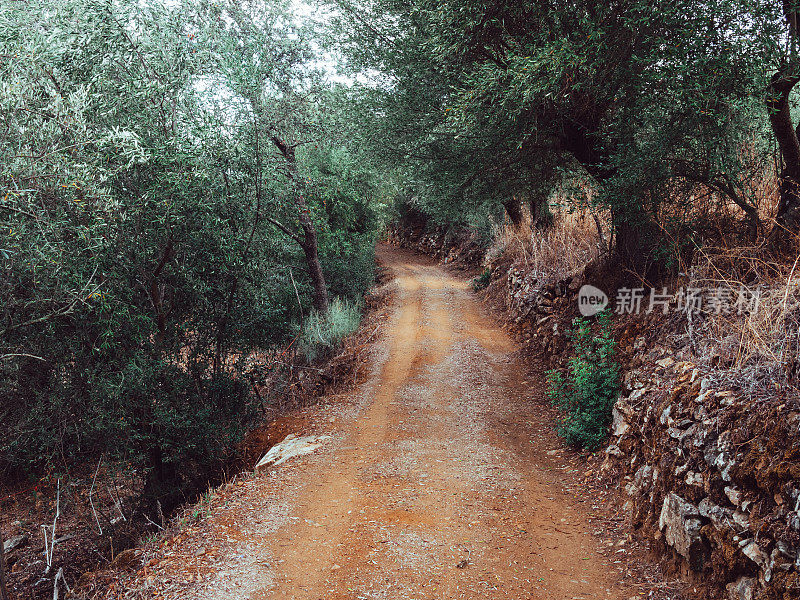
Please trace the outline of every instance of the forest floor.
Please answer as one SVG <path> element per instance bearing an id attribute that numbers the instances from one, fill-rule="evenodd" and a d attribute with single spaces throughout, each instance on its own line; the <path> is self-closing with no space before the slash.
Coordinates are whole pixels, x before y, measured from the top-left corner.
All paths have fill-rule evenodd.
<path id="1" fill-rule="evenodd" d="M 378 257 L 394 276 L 394 306 L 374 350 L 370 373 L 365 382 L 339 401 L 311 408 L 293 428 L 298 435 L 331 435 L 315 454 L 291 460 L 264 473 L 248 475 L 219 489 L 195 524 L 145 550 L 143 567 L 116 579 L 109 597 L 228 599 L 452 599 L 465 598 L 574 600 L 676 597 L 628 533 L 614 509 L 613 493 L 605 490 L 593 475 L 600 458 L 586 458 L 566 449 L 553 432 L 554 411 L 544 401 L 540 374 L 520 360 L 517 344 L 487 315 L 466 281 L 412 252 L 381 246 Z"/>

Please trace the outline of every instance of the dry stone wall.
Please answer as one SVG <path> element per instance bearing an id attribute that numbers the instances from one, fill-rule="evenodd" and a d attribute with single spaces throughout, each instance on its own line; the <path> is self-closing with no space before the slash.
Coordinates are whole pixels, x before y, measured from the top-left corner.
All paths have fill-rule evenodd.
<path id="1" fill-rule="evenodd" d="M 624 392 L 614 408 L 612 431 L 603 470 L 618 479 L 625 499 L 624 509 L 633 527 L 643 535 L 651 536 L 675 567 L 699 583 L 708 597 L 747 600 L 762 598 L 787 600 L 800 598 L 800 411 L 776 396 L 765 398 L 747 398 L 733 390 L 716 387 L 713 375 L 688 360 L 676 360 L 665 347 L 638 358 L 625 375 Z M 645 351 L 641 338 L 636 343 Z"/>
<path id="2" fill-rule="evenodd" d="M 436 227 L 428 231 L 424 225 L 417 224 L 404 223 L 396 224 L 387 231 L 387 242 L 400 247 L 412 249 L 432 257 L 446 264 L 458 261 L 477 266 L 483 261 L 485 250 L 478 241 L 476 234 L 468 230 L 450 231 L 443 227 Z"/>
<path id="3" fill-rule="evenodd" d="M 493 282 L 489 290 L 503 301 L 507 319 L 512 323 L 518 335 L 528 348 L 540 357 L 549 361 L 562 355 L 568 346 L 567 332 L 576 313 L 577 303 L 577 292 L 581 285 L 580 279 L 570 278 L 560 280 L 544 279 L 526 269 L 523 265 L 515 264 L 504 268 L 502 263 L 493 267 Z"/>

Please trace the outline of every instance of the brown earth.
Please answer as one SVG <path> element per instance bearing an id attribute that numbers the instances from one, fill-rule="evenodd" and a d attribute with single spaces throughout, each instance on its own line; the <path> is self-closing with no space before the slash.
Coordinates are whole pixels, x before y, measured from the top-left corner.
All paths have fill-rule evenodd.
<path id="1" fill-rule="evenodd" d="M 297 458 L 264 474 L 248 476 L 223 488 L 196 511 L 202 514 L 177 536 L 151 546 L 139 571 L 117 579 L 109 596 L 217 599 L 484 599 L 626 599 L 643 593 L 635 578 L 625 578 L 625 539 L 614 543 L 597 535 L 609 520 L 602 494 L 588 494 L 575 467 L 589 468 L 564 449 L 552 432 L 552 410 L 544 404 L 539 382 L 517 358 L 517 345 L 486 316 L 466 282 L 453 277 L 429 260 L 413 253 L 384 246 L 379 249 L 380 260 L 394 273 L 395 305 L 385 331 L 375 347 L 371 375 L 349 398 L 310 409 L 301 418 L 298 435 L 327 433 L 333 437 L 312 456 Z"/>

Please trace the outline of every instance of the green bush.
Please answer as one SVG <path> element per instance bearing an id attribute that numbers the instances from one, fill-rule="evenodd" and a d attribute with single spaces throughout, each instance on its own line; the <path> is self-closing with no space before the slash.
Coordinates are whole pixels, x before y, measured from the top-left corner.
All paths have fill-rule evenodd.
<path id="1" fill-rule="evenodd" d="M 598 315 L 596 330 L 587 318 L 575 318 L 570 336 L 574 343 L 575 354 L 570 360 L 565 374 L 553 370 L 548 373 L 548 396 L 553 403 L 565 410 L 558 426 L 558 432 L 569 444 L 594 451 L 601 445 L 606 436 L 611 420 L 611 411 L 619 392 L 619 365 L 615 359 L 616 343 L 610 328 L 610 314 L 606 310 Z"/>
<path id="2" fill-rule="evenodd" d="M 343 339 L 357 330 L 361 319 L 361 315 L 358 305 L 337 297 L 332 302 L 328 312 L 325 316 L 313 311 L 309 316 L 304 324 L 300 342 L 300 349 L 309 360 L 315 360 L 338 346 Z"/>
<path id="3" fill-rule="evenodd" d="M 304 64 L 311 46 L 298 36 L 282 2 L 235 7 L 236 18 L 253 23 L 245 37 L 212 3 L 145 1 L 132 4 L 86 0 L 33 0 L 25 3 L 3 3 L 0 14 L 0 82 L 0 112 L 7 135 L 0 136 L 0 426 L 0 479 L 24 478 L 95 462 L 102 455 L 136 471 L 143 480 L 146 494 L 167 509 L 166 497 L 188 497 L 231 462 L 238 438 L 262 416 L 244 372 L 253 353 L 289 343 L 313 300 L 296 200 L 302 197 L 317 236 L 318 252 L 330 294 L 355 301 L 372 282 L 377 215 L 385 190 L 356 145 L 351 152 L 329 123 L 349 107 L 317 82 Z M 342 337 L 342 311 L 320 332 L 328 345 Z M 297 141 L 297 153 L 284 154 L 271 137 L 280 134 Z"/>
<path id="4" fill-rule="evenodd" d="M 472 284 L 474 291 L 479 291 L 487 288 L 491 282 L 491 278 L 492 272 L 490 268 L 486 268 L 481 274 L 473 279 Z"/>

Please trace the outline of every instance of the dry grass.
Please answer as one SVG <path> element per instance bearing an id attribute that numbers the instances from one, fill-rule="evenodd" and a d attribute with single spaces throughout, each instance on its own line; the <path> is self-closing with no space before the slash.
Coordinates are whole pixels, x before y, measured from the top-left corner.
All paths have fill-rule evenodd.
<path id="1" fill-rule="evenodd" d="M 798 392 L 800 373 L 800 266 L 797 259 L 792 263 L 780 262 L 767 257 L 759 247 L 704 249 L 698 252 L 687 277 L 686 286 L 702 289 L 709 293 L 724 294 L 733 305 L 739 298 L 748 298 L 747 306 L 731 306 L 729 311 L 706 309 L 696 320 L 690 320 L 687 335 L 699 357 L 714 366 L 719 377 L 751 393 Z"/>
<path id="2" fill-rule="evenodd" d="M 562 280 L 579 272 L 590 262 L 598 258 L 603 250 L 605 242 L 601 240 L 596 223 L 591 213 L 587 211 L 556 214 L 553 225 L 545 230 L 532 228 L 528 222 L 516 228 L 506 224 L 497 234 L 494 245 L 487 256 L 490 260 L 502 254 L 508 257 L 516 264 L 522 265 L 540 280 Z M 608 227 L 601 222 L 606 237 Z"/>
<path id="3" fill-rule="evenodd" d="M 674 213 L 659 215 L 660 222 L 669 223 L 670 231 L 663 230 L 667 240 L 694 233 L 693 240 L 703 246 L 689 256 L 677 255 L 674 260 L 681 274 L 675 286 L 703 289 L 704 304 L 712 294 L 726 298 L 732 306 L 728 311 L 709 310 L 707 304 L 700 313 L 686 319 L 685 329 L 676 323 L 670 326 L 681 345 L 689 343 L 698 362 L 706 363 L 717 378 L 754 395 L 800 395 L 800 261 L 781 261 L 771 257 L 764 249 L 763 236 L 771 229 L 778 196 L 778 183 L 775 166 L 760 161 L 753 155 L 742 156 L 749 169 L 739 188 L 742 195 L 754 203 L 762 223 L 761 238 L 747 246 L 743 211 L 726 197 L 690 182 L 677 182 L 674 187 L 662 191 L 675 201 L 663 205 Z M 517 228 L 506 225 L 498 230 L 495 243 L 486 258 L 492 262 L 500 256 L 532 273 L 540 281 L 563 280 L 578 273 L 606 251 L 610 227 L 607 219 L 599 219 L 603 232 L 601 237 L 594 214 L 587 208 L 556 213 L 553 227 L 545 230 L 532 229 L 529 223 Z M 590 188 L 578 186 L 584 192 L 573 196 L 561 191 L 553 204 L 564 206 L 579 204 L 587 206 L 593 192 Z M 742 306 L 742 301 L 757 298 L 756 307 Z M 753 154 L 746 146 L 741 152 Z"/>
<path id="4" fill-rule="evenodd" d="M 689 338 L 698 359 L 714 367 L 713 373 L 722 381 L 754 395 L 775 394 L 800 394 L 800 263 L 773 258 L 765 251 L 763 237 L 751 245 L 737 244 L 733 228 L 736 220 L 742 218 L 741 210 L 722 197 L 701 199 L 697 197 L 687 218 L 697 223 L 712 223 L 718 231 L 711 246 L 697 249 L 682 281 L 685 286 L 704 290 L 704 300 L 711 294 L 729 298 L 732 304 L 746 296 L 751 299 L 750 307 L 734 306 L 728 311 L 705 310 L 694 319 L 690 319 L 685 336 Z M 779 196 L 777 173 L 774 165 L 759 163 L 752 157 L 743 157 L 751 162 L 751 173 L 744 179 L 742 189 L 754 203 L 763 224 L 762 237 L 773 225 L 773 217 Z"/>

